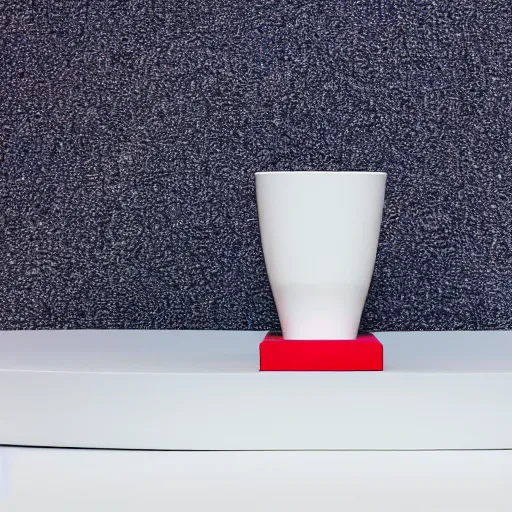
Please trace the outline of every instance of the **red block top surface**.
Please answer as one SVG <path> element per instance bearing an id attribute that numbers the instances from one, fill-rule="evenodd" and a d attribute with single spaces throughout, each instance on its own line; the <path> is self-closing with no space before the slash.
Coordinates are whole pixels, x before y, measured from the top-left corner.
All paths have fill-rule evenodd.
<path id="1" fill-rule="evenodd" d="M 279 335 L 268 333 L 260 345 L 260 371 L 383 371 L 383 346 L 373 334 L 362 334 L 355 340 L 318 340 L 311 341 L 285 340 Z"/>

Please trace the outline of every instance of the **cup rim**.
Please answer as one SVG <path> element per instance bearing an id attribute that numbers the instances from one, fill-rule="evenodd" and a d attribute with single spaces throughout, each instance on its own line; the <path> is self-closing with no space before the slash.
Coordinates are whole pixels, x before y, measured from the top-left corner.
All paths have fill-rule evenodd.
<path id="1" fill-rule="evenodd" d="M 298 174 L 321 175 L 387 175 L 387 172 L 377 171 L 259 171 L 254 173 L 257 175 L 261 175 L 284 174 Z"/>

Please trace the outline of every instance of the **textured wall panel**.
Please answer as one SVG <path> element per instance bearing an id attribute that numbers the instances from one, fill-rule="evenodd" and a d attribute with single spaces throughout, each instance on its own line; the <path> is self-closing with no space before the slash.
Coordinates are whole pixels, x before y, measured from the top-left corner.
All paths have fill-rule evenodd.
<path id="1" fill-rule="evenodd" d="M 257 225 L 253 174 L 259 170 L 382 170 L 389 173 L 387 199 L 376 272 L 362 324 L 367 330 L 512 328 L 512 3 L 503 1 L 207 1 L 48 1 L 4 0 L 0 2 L 1 137 L 0 142 L 0 328 L 277 328 L 278 322 L 264 268 Z"/>

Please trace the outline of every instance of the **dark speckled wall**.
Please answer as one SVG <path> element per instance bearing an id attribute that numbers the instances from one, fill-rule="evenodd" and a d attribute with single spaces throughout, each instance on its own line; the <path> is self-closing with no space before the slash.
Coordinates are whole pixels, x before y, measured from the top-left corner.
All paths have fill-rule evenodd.
<path id="1" fill-rule="evenodd" d="M 512 328 L 512 4 L 507 1 L 207 1 L 0 0 L 1 147 L 0 194 L 0 328 L 163 328 L 256 329 L 277 328 L 278 322 L 264 268 L 258 232 L 253 173 L 259 170 L 381 170 L 389 172 L 387 198 L 376 272 L 363 321 L 363 328 L 384 330 Z"/>

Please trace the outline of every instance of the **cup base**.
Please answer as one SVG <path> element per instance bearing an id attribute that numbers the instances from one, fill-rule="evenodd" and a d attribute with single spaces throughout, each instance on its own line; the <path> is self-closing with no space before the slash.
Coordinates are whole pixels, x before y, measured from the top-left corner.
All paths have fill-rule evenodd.
<path id="1" fill-rule="evenodd" d="M 260 371 L 383 371 L 383 346 L 373 334 L 361 334 L 354 340 L 285 340 L 280 334 L 268 333 L 260 345 Z"/>

